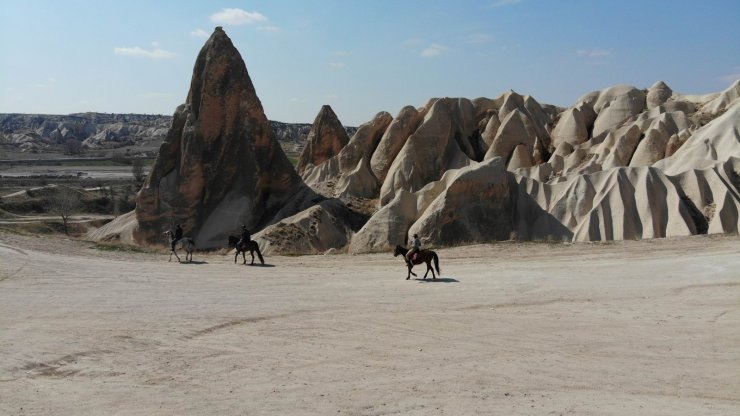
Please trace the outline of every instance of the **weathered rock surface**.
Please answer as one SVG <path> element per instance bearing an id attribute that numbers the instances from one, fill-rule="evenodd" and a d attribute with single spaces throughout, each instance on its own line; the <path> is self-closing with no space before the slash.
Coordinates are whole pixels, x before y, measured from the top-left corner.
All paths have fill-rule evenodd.
<path id="1" fill-rule="evenodd" d="M 320 193 L 331 197 L 340 196 L 363 198 L 370 198 L 378 194 L 379 182 L 370 169 L 370 160 L 386 129 L 392 120 L 392 116 L 386 112 L 379 112 L 371 121 L 361 125 L 345 147 L 336 155 L 318 166 L 308 167 L 304 172 L 303 176 L 307 184 Z"/>
<path id="2" fill-rule="evenodd" d="M 508 239 L 512 228 L 514 207 L 511 190 L 516 187 L 512 177 L 506 170 L 502 158 L 494 158 L 459 169 L 448 170 L 440 180 L 428 184 L 416 192 L 400 190 L 393 199 L 379 210 L 352 238 L 349 251 L 354 253 L 390 250 L 397 244 L 406 244 L 409 234 L 418 233 L 424 242 L 445 245 L 468 241 L 490 241 Z"/>
<path id="3" fill-rule="evenodd" d="M 420 125 L 408 139 L 392 163 L 380 190 L 380 201 L 382 205 L 391 201 L 399 190 L 416 191 L 431 182 L 439 179 L 448 170 L 466 166 L 481 156 L 476 151 L 480 149 L 475 107 L 470 100 L 462 99 L 443 98 L 434 102 Z"/>
<path id="4" fill-rule="evenodd" d="M 656 162 L 653 166 L 670 175 L 677 174 L 692 169 L 706 169 L 732 158 L 740 158 L 740 101 L 736 101 L 734 105 L 717 118 L 708 124 L 696 130 L 671 156 Z"/>
<path id="5" fill-rule="evenodd" d="M 277 223 L 269 226 L 254 236 L 253 239 L 259 243 L 263 254 L 267 255 L 290 254 L 321 254 L 330 250 L 339 251 L 344 251 L 353 232 L 358 230 L 366 219 L 347 208 L 344 203 L 336 199 L 330 199 L 310 207 L 292 216 L 283 219 Z"/>
<path id="6" fill-rule="evenodd" d="M 307 138 L 304 148 L 299 157 L 296 167 L 297 172 L 302 175 L 308 166 L 316 166 L 336 155 L 348 144 L 349 138 L 345 129 L 332 109 L 329 105 L 323 105 L 315 119 Z"/>
<path id="7" fill-rule="evenodd" d="M 404 145 L 411 134 L 416 130 L 426 114 L 426 109 L 422 108 L 420 112 L 412 106 L 406 106 L 400 110 L 398 114 L 393 120 L 383 135 L 370 161 L 371 170 L 377 179 L 382 183 L 384 180 L 392 162 L 396 157 Z"/>
<path id="8" fill-rule="evenodd" d="M 605 90 L 600 94 L 594 105 L 594 109 L 598 115 L 594 123 L 592 137 L 597 137 L 606 134 L 611 130 L 619 126 L 627 119 L 643 111 L 646 107 L 646 97 L 644 92 L 632 86 L 617 86 Z"/>
<path id="9" fill-rule="evenodd" d="M 145 184 L 137 196 L 136 216 L 139 226 L 134 235 L 139 243 L 160 243 L 162 230 L 170 228 L 173 223 L 181 223 L 187 235 L 194 237 L 197 247 L 204 248 L 223 246 L 227 235 L 243 224 L 252 229 L 258 229 L 304 209 L 319 199 L 302 182 L 271 133 L 267 119 L 241 56 L 223 30 L 217 27 L 200 52 L 195 64 L 187 102 L 176 110 L 170 129 Z"/>
<path id="10" fill-rule="evenodd" d="M 673 92 L 671 88 L 662 81 L 659 81 L 649 88 L 647 93 L 646 100 L 647 108 L 650 109 L 661 105 L 665 103 L 671 97 Z"/>

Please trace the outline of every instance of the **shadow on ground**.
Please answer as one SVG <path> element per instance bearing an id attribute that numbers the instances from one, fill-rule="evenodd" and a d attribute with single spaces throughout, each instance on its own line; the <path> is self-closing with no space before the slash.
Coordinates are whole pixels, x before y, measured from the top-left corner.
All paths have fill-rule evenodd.
<path id="1" fill-rule="evenodd" d="M 460 281 L 456 279 L 448 277 L 435 279 L 429 278 L 425 279 L 416 277 L 418 278 L 411 279 L 417 281 L 421 283 L 432 283 L 436 282 L 443 283 L 457 283 Z"/>

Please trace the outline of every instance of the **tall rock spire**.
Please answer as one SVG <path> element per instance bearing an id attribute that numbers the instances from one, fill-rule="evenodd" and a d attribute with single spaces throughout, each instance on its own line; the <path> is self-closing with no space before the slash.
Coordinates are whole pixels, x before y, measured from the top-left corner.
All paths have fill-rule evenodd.
<path id="1" fill-rule="evenodd" d="M 300 175 L 307 167 L 312 165 L 317 166 L 325 161 L 338 154 L 348 142 L 349 138 L 345 129 L 332 109 L 329 105 L 323 105 L 315 119 L 307 138 L 305 146 L 299 157 L 296 169 Z"/>
<path id="2" fill-rule="evenodd" d="M 305 191 L 305 187 L 272 134 L 269 124 L 241 56 L 221 27 L 217 27 L 200 52 L 195 63 L 187 102 L 177 108 L 169 131 L 147 180 L 137 196 L 136 216 L 139 226 L 134 238 L 140 242 L 161 243 L 161 233 L 176 223 L 181 223 L 187 234 L 195 238 L 197 246 L 202 248 L 222 246 L 227 235 L 236 231 L 242 223 L 252 230 L 272 223 L 290 201 Z"/>

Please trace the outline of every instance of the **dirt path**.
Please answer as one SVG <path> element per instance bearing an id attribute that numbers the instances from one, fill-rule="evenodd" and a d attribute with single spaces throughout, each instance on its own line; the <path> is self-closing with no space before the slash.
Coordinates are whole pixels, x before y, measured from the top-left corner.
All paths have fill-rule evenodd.
<path id="1" fill-rule="evenodd" d="M 234 266 L 232 256 L 196 254 L 196 264 L 166 263 L 166 255 L 97 251 L 88 243 L 0 234 L 0 414 L 253 414 L 366 415 L 571 414 L 734 415 L 740 413 L 740 243 L 739 237 L 702 237 L 603 244 L 502 244 L 440 250 L 442 277 L 439 282 L 406 281 L 401 261 L 389 255 L 268 257 L 269 267 Z"/>

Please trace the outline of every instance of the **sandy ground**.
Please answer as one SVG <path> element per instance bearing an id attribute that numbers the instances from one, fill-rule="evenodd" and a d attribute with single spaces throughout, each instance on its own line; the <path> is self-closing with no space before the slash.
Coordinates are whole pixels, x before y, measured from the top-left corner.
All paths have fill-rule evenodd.
<path id="1" fill-rule="evenodd" d="M 194 264 L 168 263 L 164 254 L 97 251 L 89 243 L 59 239 L 47 244 L 42 239 L 0 233 L 0 414 L 169 415 L 173 414 L 428 415 L 504 414 L 509 415 L 740 415 L 740 239 L 736 236 L 698 237 L 603 244 L 502 244 L 441 250 L 442 277 L 438 282 L 406 281 L 402 262 L 391 255 L 268 257 L 268 268 L 234 265 L 231 255 L 196 255 Z"/>

